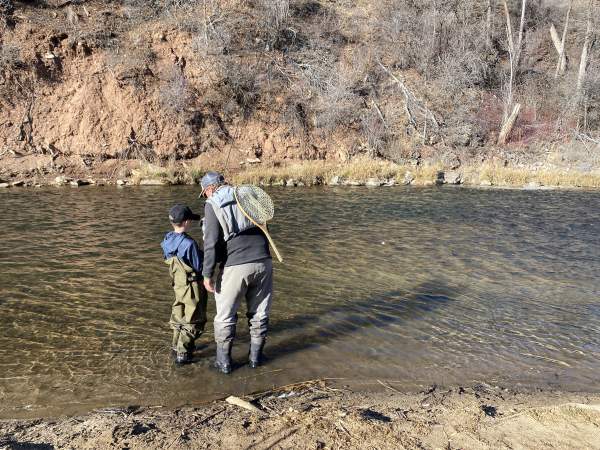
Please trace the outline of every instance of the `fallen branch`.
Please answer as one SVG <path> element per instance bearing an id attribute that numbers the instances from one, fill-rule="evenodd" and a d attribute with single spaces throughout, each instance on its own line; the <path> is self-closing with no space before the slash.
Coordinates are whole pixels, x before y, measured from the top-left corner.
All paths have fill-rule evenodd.
<path id="1" fill-rule="evenodd" d="M 396 393 L 401 393 L 401 392 L 385 383 L 380 380 L 375 380 L 384 387 Z"/>
<path id="2" fill-rule="evenodd" d="M 233 405 L 238 406 L 254 413 L 261 415 L 265 415 L 265 412 L 248 402 L 237 397 L 233 396 L 229 396 L 229 397 L 225 399 L 226 402 Z"/>
<path id="3" fill-rule="evenodd" d="M 435 129 L 439 129 L 439 123 L 432 112 L 425 106 L 421 104 L 413 93 L 409 90 L 404 81 L 399 78 L 395 75 L 379 61 L 378 62 L 379 66 L 394 80 L 400 89 L 405 99 L 405 110 L 408 116 L 410 123 L 418 133 L 420 127 L 419 127 L 415 118 L 415 113 L 420 114 L 426 122 L 430 120 Z"/>

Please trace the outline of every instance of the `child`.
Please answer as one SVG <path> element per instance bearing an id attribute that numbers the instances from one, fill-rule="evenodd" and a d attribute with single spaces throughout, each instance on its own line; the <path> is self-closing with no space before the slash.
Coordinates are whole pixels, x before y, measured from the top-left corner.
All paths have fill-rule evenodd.
<path id="1" fill-rule="evenodd" d="M 191 358 L 195 347 L 195 341 L 203 332 L 206 321 L 207 293 L 202 282 L 202 274 L 203 255 L 194 239 L 185 233 L 192 227 L 192 222 L 200 220 L 200 216 L 196 214 L 187 206 L 181 205 L 174 205 L 169 212 L 169 218 L 174 231 L 166 234 L 161 245 L 164 253 L 165 263 L 169 266 L 172 283 L 175 295 L 170 322 L 173 333 L 172 343 L 176 364 L 181 365 L 191 362 Z"/>

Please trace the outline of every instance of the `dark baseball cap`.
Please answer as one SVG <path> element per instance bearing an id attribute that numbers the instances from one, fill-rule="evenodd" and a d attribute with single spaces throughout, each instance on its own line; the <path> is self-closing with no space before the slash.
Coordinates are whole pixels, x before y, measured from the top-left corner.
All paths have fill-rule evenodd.
<path id="1" fill-rule="evenodd" d="M 208 171 L 202 178 L 200 183 L 202 188 L 202 191 L 199 197 L 203 196 L 207 188 L 213 185 L 220 185 L 225 183 L 225 180 L 222 174 L 212 171 Z"/>
<path id="2" fill-rule="evenodd" d="M 187 220 L 196 220 L 194 221 L 200 220 L 200 215 L 193 213 L 190 207 L 183 205 L 177 204 L 170 209 L 169 214 L 169 218 L 171 222 L 175 224 L 179 224 Z"/>

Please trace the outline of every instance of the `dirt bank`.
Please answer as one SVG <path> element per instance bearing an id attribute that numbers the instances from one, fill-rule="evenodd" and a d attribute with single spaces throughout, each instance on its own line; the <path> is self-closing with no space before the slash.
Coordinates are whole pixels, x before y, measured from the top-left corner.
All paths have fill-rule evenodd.
<path id="1" fill-rule="evenodd" d="M 275 448 L 328 449 L 333 448 L 421 449 L 488 448 L 600 448 L 600 394 L 578 394 L 549 391 L 520 392 L 484 384 L 446 389 L 433 387 L 418 393 L 403 393 L 396 390 L 391 382 L 380 382 L 382 392 L 368 393 L 333 382 L 316 381 L 283 388 L 248 398 L 260 411 L 255 413 L 221 400 L 204 406 L 169 410 L 161 408 L 120 408 L 100 410 L 81 417 L 0 422 L 0 448 L 74 448 L 81 449 L 130 448 L 134 449 L 230 448 L 260 449 Z"/>

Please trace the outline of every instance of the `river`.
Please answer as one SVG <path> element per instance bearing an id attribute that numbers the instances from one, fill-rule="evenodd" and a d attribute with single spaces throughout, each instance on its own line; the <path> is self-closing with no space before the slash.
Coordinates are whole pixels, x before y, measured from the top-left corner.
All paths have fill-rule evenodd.
<path id="1" fill-rule="evenodd" d="M 240 366 L 228 377 L 210 370 L 214 353 L 211 322 L 198 344 L 194 364 L 178 369 L 171 363 L 169 318 L 172 293 L 166 265 L 162 261 L 160 242 L 169 225 L 166 211 L 176 202 L 187 203 L 199 211 L 198 187 L 92 188 L 17 189 L 0 191 L 0 418 L 13 418 L 76 414 L 111 405 L 152 405 L 175 406 L 200 403 L 231 393 L 242 394 L 299 381 L 323 377 L 342 378 L 339 382 L 376 384 L 379 379 L 398 389 L 414 390 L 433 383 L 443 385 L 485 383 L 524 387 L 555 387 L 568 390 L 600 391 L 600 192 L 491 190 L 440 188 L 270 188 L 277 207 L 271 232 L 286 262 L 275 264 L 275 297 L 267 348 L 268 364 L 254 371 L 242 365 L 247 357 L 248 335 L 242 309 L 233 358 Z M 214 299 L 209 299 L 209 319 L 214 316 Z M 200 241 L 202 232 L 197 227 L 191 234 Z"/>

